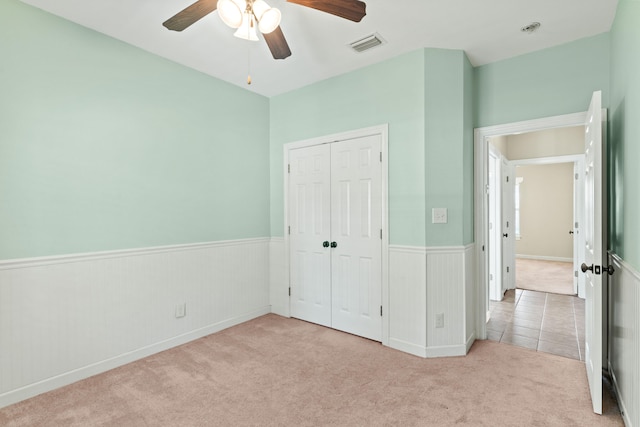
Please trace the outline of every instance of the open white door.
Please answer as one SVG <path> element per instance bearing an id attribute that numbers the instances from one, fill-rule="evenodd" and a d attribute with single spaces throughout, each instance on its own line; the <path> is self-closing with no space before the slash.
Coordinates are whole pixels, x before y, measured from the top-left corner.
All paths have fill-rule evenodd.
<path id="1" fill-rule="evenodd" d="M 502 160 L 502 294 L 508 290 L 516 288 L 515 263 L 515 168 L 503 155 Z"/>
<path id="2" fill-rule="evenodd" d="M 603 285 L 603 275 L 607 270 L 603 271 L 602 266 L 608 264 L 604 258 L 606 254 L 606 241 L 604 233 L 606 229 L 603 224 L 603 147 L 601 101 L 601 91 L 596 91 L 593 95 L 585 123 L 585 207 L 586 221 L 584 229 L 585 235 L 585 258 L 581 268 L 586 275 L 585 286 L 586 295 L 585 314 L 585 362 L 594 413 L 602 414 L 602 359 Z"/>

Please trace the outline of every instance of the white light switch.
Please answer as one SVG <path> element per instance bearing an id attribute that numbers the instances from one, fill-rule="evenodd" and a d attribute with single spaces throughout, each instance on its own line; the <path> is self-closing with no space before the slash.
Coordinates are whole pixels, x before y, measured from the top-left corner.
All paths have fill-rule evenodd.
<path id="1" fill-rule="evenodd" d="M 432 223 L 436 224 L 437 223 L 446 223 L 448 222 L 447 215 L 447 208 L 432 208 Z"/>

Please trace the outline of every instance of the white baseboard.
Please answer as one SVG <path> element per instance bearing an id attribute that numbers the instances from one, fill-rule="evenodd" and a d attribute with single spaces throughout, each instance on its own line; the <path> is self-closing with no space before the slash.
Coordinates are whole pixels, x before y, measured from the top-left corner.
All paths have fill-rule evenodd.
<path id="1" fill-rule="evenodd" d="M 469 351 L 476 339 L 476 335 L 474 330 L 471 335 L 468 338 L 466 342 L 466 352 L 465 354 L 469 352 Z"/>
<path id="2" fill-rule="evenodd" d="M 538 255 L 534 255 L 516 254 L 516 258 L 523 259 L 538 260 L 545 261 L 568 262 L 573 262 L 573 258 L 560 257 L 546 256 Z"/>
<path id="3" fill-rule="evenodd" d="M 389 338 L 389 347 L 397 350 L 417 356 L 424 358 L 427 358 L 427 353 L 426 348 L 409 342 L 404 341 L 394 338 Z"/>
<path id="4" fill-rule="evenodd" d="M 467 350 L 466 345 L 448 345 L 450 346 L 427 347 L 426 350 L 426 357 L 428 358 L 447 357 L 464 356 L 467 354 Z"/>

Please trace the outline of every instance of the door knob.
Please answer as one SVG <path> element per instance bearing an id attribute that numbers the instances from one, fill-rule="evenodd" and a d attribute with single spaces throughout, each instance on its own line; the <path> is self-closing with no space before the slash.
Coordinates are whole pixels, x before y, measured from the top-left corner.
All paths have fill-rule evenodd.
<path id="1" fill-rule="evenodd" d="M 602 269 L 604 274 L 605 271 L 606 273 L 607 271 L 608 275 L 613 275 L 615 271 L 614 267 L 612 265 L 608 265 L 605 269 L 604 265 Z"/>
<path id="2" fill-rule="evenodd" d="M 336 248 L 337 246 L 337 242 L 333 241 L 333 243 L 332 241 L 330 245 L 331 247 L 332 248 Z"/>
<path id="3" fill-rule="evenodd" d="M 581 268 L 582 272 L 585 273 L 588 271 L 594 272 L 593 271 L 593 264 L 590 266 L 588 266 L 584 263 L 582 263 Z"/>
<path id="4" fill-rule="evenodd" d="M 573 229 L 572 231 L 571 229 L 569 232 L 570 235 L 573 235 L 574 233 Z"/>
<path id="5" fill-rule="evenodd" d="M 327 248 L 328 247 L 330 246 L 330 242 L 328 241 L 324 241 L 323 243 L 323 247 Z"/>
<path id="6" fill-rule="evenodd" d="M 503 237 L 507 238 L 508 237 L 508 233 L 504 233 L 506 234 L 503 234 Z"/>

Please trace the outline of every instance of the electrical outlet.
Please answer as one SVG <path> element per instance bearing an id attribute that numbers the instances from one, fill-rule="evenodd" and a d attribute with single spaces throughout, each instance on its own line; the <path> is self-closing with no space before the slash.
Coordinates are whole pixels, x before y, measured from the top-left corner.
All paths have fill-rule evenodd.
<path id="1" fill-rule="evenodd" d="M 181 304 L 177 304 L 175 310 L 175 317 L 177 318 L 181 318 L 186 316 L 186 303 L 179 303 Z"/>
<path id="2" fill-rule="evenodd" d="M 444 328 L 444 313 L 438 313 L 436 316 L 436 328 Z"/>

